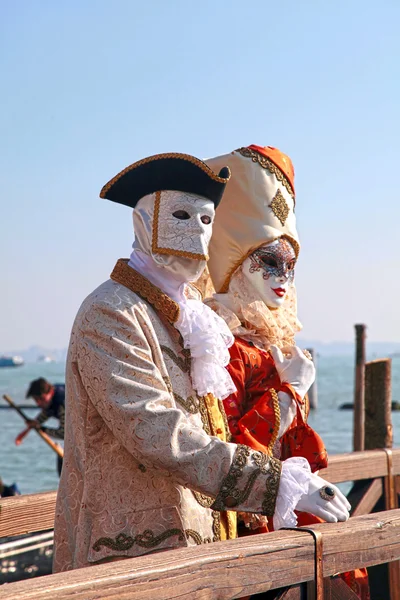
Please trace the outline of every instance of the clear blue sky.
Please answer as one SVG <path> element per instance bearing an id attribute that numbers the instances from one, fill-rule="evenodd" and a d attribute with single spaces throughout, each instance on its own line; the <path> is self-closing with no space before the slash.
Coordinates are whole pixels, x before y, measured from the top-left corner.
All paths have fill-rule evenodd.
<path id="1" fill-rule="evenodd" d="M 108 277 L 117 257 L 129 255 L 132 239 L 131 210 L 97 198 L 103 184 L 125 166 L 149 154 L 168 151 L 186 152 L 201 157 L 217 155 L 251 143 L 276 146 L 292 156 L 296 169 L 297 215 L 302 247 L 297 273 L 300 316 L 304 325 L 304 337 L 327 341 L 352 339 L 354 322 L 367 322 L 370 340 L 400 341 L 398 306 L 400 295 L 399 270 L 400 209 L 398 185 L 400 150 L 400 4 L 399 0 L 303 1 L 234 0 L 230 1 L 122 0 L 2 0 L 0 23 L 0 126 L 1 238 L 0 351 L 23 348 L 35 343 L 50 347 L 66 347 L 74 315 L 85 296 Z"/>

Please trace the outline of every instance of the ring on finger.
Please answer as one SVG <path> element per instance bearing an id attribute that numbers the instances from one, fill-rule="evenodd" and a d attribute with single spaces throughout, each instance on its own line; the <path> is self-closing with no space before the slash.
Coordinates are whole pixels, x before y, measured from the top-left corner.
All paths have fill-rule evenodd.
<path id="1" fill-rule="evenodd" d="M 333 500 L 335 498 L 336 494 L 335 490 L 331 487 L 329 486 L 325 486 L 321 488 L 320 487 L 319 493 L 322 499 L 329 501 Z"/>

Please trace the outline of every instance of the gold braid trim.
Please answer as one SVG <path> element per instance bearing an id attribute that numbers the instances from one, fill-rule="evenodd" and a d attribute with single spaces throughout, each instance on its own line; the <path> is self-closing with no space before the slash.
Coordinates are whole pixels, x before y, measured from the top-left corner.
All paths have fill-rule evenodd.
<path id="1" fill-rule="evenodd" d="M 213 531 L 214 535 L 213 537 L 213 541 L 216 542 L 221 540 L 221 517 L 220 512 L 216 511 L 212 511 L 213 523 Z"/>
<path id="2" fill-rule="evenodd" d="M 259 164 L 262 168 L 266 169 L 276 176 L 277 180 L 281 182 L 288 192 L 295 201 L 295 194 L 293 189 L 289 181 L 282 171 L 268 158 L 246 147 L 243 147 L 236 150 L 238 152 L 243 156 L 249 158 L 254 162 Z"/>
<path id="3" fill-rule="evenodd" d="M 175 364 L 179 369 L 185 373 L 190 373 L 191 362 L 190 351 L 188 350 L 183 350 L 181 354 L 185 354 L 183 359 L 174 353 L 172 349 L 164 345 L 160 345 L 162 352 L 166 354 Z"/>
<path id="4" fill-rule="evenodd" d="M 175 323 L 179 317 L 179 305 L 168 296 L 160 289 L 154 285 L 142 275 L 129 266 L 127 259 L 119 259 L 116 264 L 110 276 L 112 280 L 123 285 L 151 304 L 155 309 L 163 314 L 171 323 Z"/>
<path id="5" fill-rule="evenodd" d="M 158 545 L 168 538 L 176 535 L 181 542 L 184 538 L 184 531 L 181 529 L 173 528 L 165 531 L 156 537 L 151 530 L 145 530 L 143 534 L 139 534 L 134 537 L 128 536 L 122 533 L 120 534 L 114 539 L 107 537 L 102 537 L 94 543 L 92 547 L 95 552 L 99 551 L 103 546 L 118 551 L 127 551 L 135 544 L 141 547 L 148 548 L 152 548 Z"/>
<path id="6" fill-rule="evenodd" d="M 209 435 L 211 436 L 212 432 L 209 417 L 209 412 L 206 405 L 204 397 L 197 396 L 197 397 L 199 401 L 199 409 L 204 431 Z"/>
<path id="7" fill-rule="evenodd" d="M 108 537 L 99 538 L 92 546 L 93 550 L 97 552 L 101 550 L 102 547 L 106 547 L 116 551 L 127 551 L 135 545 L 146 548 L 152 548 L 158 545 L 170 537 L 177 536 L 179 541 L 186 539 L 192 538 L 197 545 L 211 542 L 210 538 L 203 538 L 199 533 L 192 529 L 181 530 L 183 529 L 174 528 L 165 531 L 157 536 L 150 530 L 145 530 L 143 534 L 139 534 L 134 537 L 121 533 L 115 539 Z"/>
<path id="8" fill-rule="evenodd" d="M 281 419 L 279 400 L 278 394 L 274 388 L 271 388 L 270 391 L 273 402 L 273 405 L 275 420 L 274 430 L 269 444 L 268 445 L 268 453 L 272 456 L 272 451 L 275 443 L 277 439 L 279 431 Z"/>
<path id="9" fill-rule="evenodd" d="M 270 475 L 266 482 L 266 490 L 264 495 L 264 499 L 262 503 L 262 514 L 265 516 L 273 516 L 275 512 L 276 501 L 278 493 L 280 479 L 281 473 L 282 465 L 281 461 L 270 456 L 269 463 L 269 471 Z"/>
<path id="10" fill-rule="evenodd" d="M 210 508 L 214 501 L 214 498 L 200 493 L 192 490 L 194 496 L 199 505 L 205 508 Z"/>
<path id="11" fill-rule="evenodd" d="M 275 506 L 279 485 L 281 469 L 281 463 L 280 461 L 261 452 L 251 450 L 248 446 L 238 445 L 230 470 L 222 483 L 221 489 L 212 507 L 215 510 L 222 511 L 239 505 L 247 500 L 251 492 L 255 482 L 260 475 L 266 476 L 266 489 L 260 511 L 262 515 L 271 516 L 275 513 Z M 238 481 L 242 476 L 249 457 L 255 465 L 255 467 L 248 478 L 243 489 L 238 488 Z"/>
<path id="12" fill-rule="evenodd" d="M 159 160 L 172 158 L 185 160 L 195 165 L 205 172 L 211 179 L 220 183 L 226 183 L 230 178 L 230 174 L 228 178 L 222 178 L 215 174 L 207 164 L 193 156 L 182 153 L 164 153 L 162 154 L 154 155 L 140 160 L 128 166 L 112 178 L 108 183 L 104 185 L 100 193 L 100 197 L 104 198 L 109 189 L 122 177 L 127 173 L 145 164 Z"/>
<path id="13" fill-rule="evenodd" d="M 173 392 L 174 399 L 188 412 L 191 414 L 195 414 L 199 412 L 199 402 L 195 400 L 192 396 L 189 396 L 186 400 L 178 394 L 175 392 Z"/>
<path id="14" fill-rule="evenodd" d="M 155 192 L 154 213 L 152 235 L 152 252 L 160 254 L 176 256 L 181 256 L 185 258 L 195 259 L 208 261 L 209 257 L 208 255 L 181 250 L 168 248 L 163 248 L 158 246 L 159 215 L 161 198 L 161 191 Z"/>
<path id="15" fill-rule="evenodd" d="M 227 417 L 223 403 L 220 399 L 218 399 L 218 403 L 221 414 L 223 420 L 225 431 L 225 441 L 230 442 L 232 441 L 232 436 L 230 431 L 228 422 Z"/>

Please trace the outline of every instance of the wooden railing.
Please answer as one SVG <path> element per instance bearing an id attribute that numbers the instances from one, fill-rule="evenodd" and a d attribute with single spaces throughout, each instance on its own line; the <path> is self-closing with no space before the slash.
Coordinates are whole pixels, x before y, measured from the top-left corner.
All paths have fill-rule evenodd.
<path id="1" fill-rule="evenodd" d="M 165 600 L 176 599 L 227 600 L 285 586 L 313 580 L 314 576 L 314 542 L 310 534 L 299 529 L 252 536 L 220 543 L 178 549 L 110 563 L 10 584 L 0 587 L 0 600 L 42 600 L 46 598 L 53 600 Z M 400 559 L 400 510 L 394 510 L 354 518 L 345 523 L 314 525 L 313 530 L 323 533 L 323 573 L 325 577 L 343 571 Z"/>
<path id="2" fill-rule="evenodd" d="M 184 548 L 134 558 L 0 586 L 0 600 L 41 600 L 45 598 L 61 600 L 76 600 L 173 599 L 230 599 L 313 580 L 315 573 L 315 542 L 309 532 L 299 529 L 295 531 L 282 531 L 243 538 L 215 544 Z M 375 478 L 373 493 L 368 492 L 358 505 L 358 515 L 345 523 L 313 525 L 312 529 L 323 534 L 323 573 L 325 577 L 356 568 L 400 560 L 400 510 L 390 510 L 368 515 L 380 494 L 389 489 L 382 481 L 394 480 L 400 473 L 400 450 L 393 450 L 390 459 L 385 451 L 377 450 L 332 456 L 329 467 L 321 472 L 321 476 L 334 483 Z M 56 492 L 0 499 L 0 537 L 38 531 L 53 528 Z"/>

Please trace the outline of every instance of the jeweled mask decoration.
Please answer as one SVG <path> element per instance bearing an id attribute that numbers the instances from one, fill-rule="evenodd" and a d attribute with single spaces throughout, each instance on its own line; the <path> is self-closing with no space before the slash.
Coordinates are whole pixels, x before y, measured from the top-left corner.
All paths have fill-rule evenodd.
<path id="1" fill-rule="evenodd" d="M 242 265 L 242 270 L 244 275 L 250 284 L 257 290 L 258 294 L 265 304 L 270 308 L 278 308 L 282 306 L 289 290 L 294 281 L 294 277 L 296 261 L 296 253 L 288 239 L 282 237 L 266 245 L 261 246 L 245 259 Z"/>

